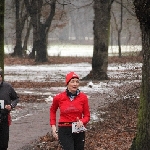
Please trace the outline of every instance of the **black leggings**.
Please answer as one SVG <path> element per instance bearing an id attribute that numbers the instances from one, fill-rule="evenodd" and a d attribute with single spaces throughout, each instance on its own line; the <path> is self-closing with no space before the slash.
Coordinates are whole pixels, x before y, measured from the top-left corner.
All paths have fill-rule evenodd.
<path id="1" fill-rule="evenodd" d="M 70 127 L 59 127 L 58 132 L 58 136 L 60 144 L 63 150 L 84 150 L 85 136 L 85 132 L 76 133 L 72 133 L 72 128 Z"/>
<path id="2" fill-rule="evenodd" d="M 3 122 L 5 123 L 0 123 L 0 150 L 7 150 L 8 146 L 9 136 L 9 126 L 7 122 Z"/>

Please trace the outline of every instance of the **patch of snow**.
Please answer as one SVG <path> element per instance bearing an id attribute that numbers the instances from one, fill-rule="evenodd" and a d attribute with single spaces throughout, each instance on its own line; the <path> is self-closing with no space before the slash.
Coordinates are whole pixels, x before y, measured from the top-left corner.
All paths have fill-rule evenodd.
<path id="1" fill-rule="evenodd" d="M 24 81 L 49 82 L 53 82 L 57 81 L 57 82 L 61 81 L 65 82 L 65 76 L 68 72 L 73 71 L 77 73 L 80 77 L 81 78 L 85 77 L 91 70 L 92 69 L 91 64 L 87 63 L 78 63 L 74 64 L 66 64 L 50 65 L 26 66 L 22 65 L 14 66 L 5 66 L 5 80 L 9 82 L 10 81 Z M 134 83 L 140 83 L 141 81 L 141 70 L 142 64 L 140 63 L 128 63 L 120 65 L 121 64 L 112 63 L 114 64 L 110 64 L 109 63 L 107 75 L 113 80 L 95 81 L 97 82 L 91 81 L 85 86 L 80 86 L 80 90 L 86 93 L 89 98 L 92 98 L 87 94 L 89 93 L 101 95 L 105 94 L 105 98 L 109 100 L 111 96 L 113 96 L 119 99 L 118 92 L 117 94 L 116 88 L 119 89 L 120 87 Z M 19 108 L 12 112 L 12 117 L 13 121 L 20 119 L 23 117 L 26 117 L 33 114 L 43 110 L 45 107 L 49 107 L 55 94 L 65 90 L 67 88 L 65 87 L 51 87 L 49 88 L 41 88 L 37 89 L 31 88 L 30 89 L 24 88 L 20 88 L 16 89 L 17 93 L 21 93 L 39 95 L 47 96 L 48 97 L 44 99 L 46 103 L 37 103 L 39 104 L 31 103 L 33 104 L 26 103 L 18 104 L 23 108 Z M 91 118 L 94 120 L 98 117 L 97 114 L 92 114 Z M 124 93 L 126 94 L 124 90 L 125 89 L 122 89 Z"/>

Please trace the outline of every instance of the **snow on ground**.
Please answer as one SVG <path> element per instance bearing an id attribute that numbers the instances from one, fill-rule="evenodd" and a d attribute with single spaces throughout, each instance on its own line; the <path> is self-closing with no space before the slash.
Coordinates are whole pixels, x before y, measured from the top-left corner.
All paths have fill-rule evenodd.
<path id="1" fill-rule="evenodd" d="M 65 74 L 71 71 L 75 71 L 80 77 L 81 78 L 85 77 L 91 70 L 91 64 L 87 63 L 77 63 L 75 64 L 62 64 L 52 65 L 24 66 L 20 65 L 16 66 L 5 66 L 5 80 L 9 82 L 10 81 L 31 81 L 41 82 L 64 81 L 65 83 Z M 102 102 L 105 103 L 106 99 L 110 99 L 112 95 L 117 98 L 119 99 L 118 94 L 116 88 L 122 90 L 122 93 L 126 94 L 126 90 L 119 88 L 123 86 L 124 88 L 129 85 L 136 82 L 136 83 L 140 83 L 141 81 L 141 70 L 142 64 L 140 63 L 128 63 L 120 65 L 120 64 L 113 63 L 108 66 L 108 76 L 114 80 L 102 81 L 93 82 L 95 81 L 88 81 L 92 83 L 92 89 L 87 83 L 87 86 L 80 87 L 80 89 L 88 95 L 88 93 L 96 94 L 101 95 L 105 95 L 105 99 L 101 99 Z M 47 102 L 46 108 L 44 103 L 31 103 L 33 104 L 27 103 L 18 103 L 22 107 L 19 109 L 17 109 L 12 112 L 12 117 L 13 121 L 21 119 L 23 117 L 28 117 L 28 116 L 38 112 L 39 111 L 43 111 L 44 107 L 45 109 L 51 104 L 53 96 L 57 93 L 58 93 L 65 90 L 65 87 L 52 87 L 48 89 L 47 88 L 33 89 L 35 88 L 30 89 L 26 89 L 20 88 L 16 89 L 17 93 L 36 94 L 41 95 L 45 95 L 48 97 L 44 100 Z M 94 120 L 98 118 L 96 113 L 94 111 L 91 115 L 91 120 Z M 89 96 L 89 100 L 93 98 Z"/>
<path id="2" fill-rule="evenodd" d="M 66 73 L 73 71 L 77 73 L 80 77 L 81 78 L 85 77 L 91 70 L 92 68 L 90 63 L 79 63 L 77 64 L 63 64 L 51 65 L 47 65 L 29 66 L 31 65 L 25 66 L 19 66 L 21 65 L 15 66 L 17 65 L 11 66 L 5 66 L 5 80 L 10 81 L 27 81 L 46 82 L 56 81 L 60 80 L 64 80 Z M 120 77 L 122 72 L 124 73 L 124 71 L 129 71 L 126 73 L 129 73 L 132 78 L 134 73 L 135 73 L 136 75 L 137 71 L 141 71 L 141 68 L 142 64 L 140 63 L 133 63 L 121 64 L 123 65 L 113 63 L 108 66 L 108 76 L 111 77 L 115 77 L 115 76 L 117 73 L 119 78 Z"/>
<path id="3" fill-rule="evenodd" d="M 78 57 L 76 56 L 92 57 L 93 55 L 93 45 L 83 45 L 79 44 L 81 45 L 65 44 L 60 44 L 58 45 L 51 45 L 47 47 L 47 50 L 48 56 L 71 56 Z M 140 51 L 141 51 L 142 47 L 141 45 L 123 45 L 122 47 L 121 45 L 121 49 L 122 53 L 136 53 Z M 109 46 L 108 50 L 109 54 L 109 56 L 118 56 L 118 48 L 119 50 L 118 46 Z M 5 53 L 7 54 L 12 53 L 15 46 L 11 45 L 5 45 Z M 27 53 L 30 53 L 32 49 L 32 46 L 28 46 Z"/>
<path id="4" fill-rule="evenodd" d="M 9 145 L 10 149 L 17 149 L 16 146 L 21 147 L 23 146 L 31 140 L 50 131 L 48 119 L 49 115 L 48 111 L 54 95 L 60 92 L 65 90 L 66 87 L 52 87 L 50 88 L 41 88 L 37 89 L 33 88 L 16 88 L 17 93 L 20 94 L 22 93 L 27 94 L 41 95 L 46 96 L 45 101 L 47 103 L 31 103 L 19 102 L 17 109 L 12 110 L 12 120 L 15 125 L 12 125 L 10 131 L 10 140 Z M 91 112 L 91 121 L 99 120 L 103 122 L 103 118 L 99 117 L 102 114 L 107 113 L 101 111 L 97 112 L 97 109 L 94 108 L 99 108 L 105 106 L 110 102 L 121 99 L 123 100 L 131 96 L 130 93 L 129 87 L 134 88 L 135 85 L 139 85 L 141 81 L 141 71 L 142 63 L 130 63 L 122 64 L 112 63 L 114 64 L 109 64 L 107 73 L 110 79 L 106 81 L 91 81 L 85 86 L 81 86 L 80 90 L 86 93 L 89 99 L 89 103 Z M 9 82 L 12 81 L 51 82 L 60 81 L 65 81 L 65 74 L 71 71 L 75 71 L 81 78 L 85 77 L 92 69 L 91 64 L 87 63 L 77 63 L 75 64 L 68 64 L 46 65 L 36 65 L 32 66 L 28 65 L 27 66 L 19 65 L 5 66 L 5 80 Z M 93 45 L 60 45 L 56 46 L 52 44 L 48 49 L 48 56 L 76 56 L 92 57 L 93 53 Z M 136 53 L 141 50 L 141 46 L 122 46 L 122 53 Z M 114 46 L 109 46 L 109 56 L 113 55 L 116 56 L 118 55 L 118 47 Z M 5 45 L 5 53 L 11 53 L 14 46 L 9 45 Z M 131 91 L 133 96 L 139 97 L 139 95 Z M 32 47 L 27 50 L 29 52 Z M 17 142 L 19 144 L 13 144 Z M 38 115 L 41 114 L 41 116 Z"/>

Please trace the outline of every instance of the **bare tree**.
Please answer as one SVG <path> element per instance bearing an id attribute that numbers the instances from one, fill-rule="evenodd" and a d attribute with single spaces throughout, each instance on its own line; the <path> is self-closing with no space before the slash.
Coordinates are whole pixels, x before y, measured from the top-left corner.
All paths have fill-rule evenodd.
<path id="1" fill-rule="evenodd" d="M 123 12 L 123 4 L 122 0 L 121 0 L 120 5 L 120 11 L 121 9 L 120 14 L 120 27 L 118 31 L 118 39 L 119 53 L 119 57 L 121 57 L 121 36 L 122 26 Z"/>
<path id="2" fill-rule="evenodd" d="M 85 77 L 82 79 L 91 79 L 104 80 L 108 79 L 107 73 L 108 61 L 108 52 L 110 28 L 110 14 L 111 6 L 113 2 L 113 0 L 94 0 L 94 15 L 95 13 L 94 21 L 94 47 L 92 61 L 92 69 L 90 73 Z"/>
<path id="3" fill-rule="evenodd" d="M 24 28 L 25 22 L 26 21 L 28 16 L 27 13 L 24 8 L 24 1 L 19 0 L 15 0 L 16 12 L 16 44 L 14 49 L 14 53 L 11 55 L 16 56 L 22 57 L 23 56 L 22 53 L 22 33 Z"/>
<path id="4" fill-rule="evenodd" d="M 27 19 L 27 30 L 24 40 L 24 44 L 22 49 L 24 57 L 25 56 L 27 55 L 27 50 L 28 42 L 30 34 L 30 32 L 32 27 L 31 18 L 29 21 L 29 24 Z"/>
<path id="5" fill-rule="evenodd" d="M 150 143 L 149 145 L 150 137 L 150 4 L 149 0 L 134 0 L 134 4 L 137 17 L 139 19 L 141 31 L 142 33 L 142 45 L 143 57 L 142 76 L 142 82 L 140 100 L 140 104 L 138 117 L 137 132 L 135 137 L 132 143 L 130 150 L 149 150 L 150 148 Z"/>
<path id="6" fill-rule="evenodd" d="M 52 1 L 46 0 L 46 4 L 49 4 L 50 8 L 50 12 L 45 22 L 46 23 L 41 22 L 41 13 L 43 4 L 43 0 L 33 0 L 35 1 L 24 0 L 24 2 L 26 6 L 26 8 L 31 18 L 32 23 L 33 27 L 33 44 L 33 48 L 36 53 L 36 57 L 35 61 L 38 62 L 43 62 L 47 61 L 47 35 L 52 22 L 53 18 L 55 14 L 56 2 L 56 0 L 50 0 Z"/>

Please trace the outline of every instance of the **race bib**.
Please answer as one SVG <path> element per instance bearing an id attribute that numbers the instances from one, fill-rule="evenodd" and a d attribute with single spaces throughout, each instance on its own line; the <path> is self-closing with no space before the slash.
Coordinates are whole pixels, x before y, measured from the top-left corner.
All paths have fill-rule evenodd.
<path id="1" fill-rule="evenodd" d="M 4 100 L 0 100 L 0 109 L 4 109 Z"/>
<path id="2" fill-rule="evenodd" d="M 77 126 L 77 122 L 73 122 L 72 125 L 72 133 L 77 133 L 82 132 L 87 130 L 84 126 L 84 124 L 82 127 L 78 128 Z"/>

